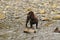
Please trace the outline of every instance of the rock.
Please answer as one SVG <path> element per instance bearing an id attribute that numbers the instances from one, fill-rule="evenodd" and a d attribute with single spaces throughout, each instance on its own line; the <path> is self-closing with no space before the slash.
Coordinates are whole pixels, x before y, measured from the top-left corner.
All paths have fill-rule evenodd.
<path id="1" fill-rule="evenodd" d="M 60 33 L 60 31 L 58 27 L 55 27 L 57 28 L 53 31 L 59 33 Z"/>
<path id="2" fill-rule="evenodd" d="M 40 9 L 40 14 L 45 14 L 46 13 L 44 9 L 42 9 L 41 11 Z"/>
<path id="3" fill-rule="evenodd" d="M 57 4 L 53 4 L 52 7 L 52 8 L 56 8 L 57 6 Z"/>
<path id="4" fill-rule="evenodd" d="M 19 19 L 21 17 L 15 17 L 15 19 Z"/>
<path id="5" fill-rule="evenodd" d="M 50 19 L 46 17 L 42 18 L 42 21 L 49 21 Z"/>
<path id="6" fill-rule="evenodd" d="M 53 20 L 60 20 L 60 15 L 57 15 L 53 17 Z"/>
<path id="7" fill-rule="evenodd" d="M 10 8 L 11 7 L 7 5 L 6 8 Z"/>
<path id="8" fill-rule="evenodd" d="M 36 33 L 36 31 L 35 30 L 30 28 L 26 28 L 24 31 L 24 33 Z"/>
<path id="9" fill-rule="evenodd" d="M 55 22 L 56 21 L 49 21 L 49 22 L 44 25 L 44 26 L 48 26 Z"/>
<path id="10" fill-rule="evenodd" d="M 0 19 L 4 19 L 5 18 L 5 14 L 4 13 L 0 13 Z"/>
<path id="11" fill-rule="evenodd" d="M 28 7 L 27 11 L 31 11 L 33 9 L 29 8 Z"/>

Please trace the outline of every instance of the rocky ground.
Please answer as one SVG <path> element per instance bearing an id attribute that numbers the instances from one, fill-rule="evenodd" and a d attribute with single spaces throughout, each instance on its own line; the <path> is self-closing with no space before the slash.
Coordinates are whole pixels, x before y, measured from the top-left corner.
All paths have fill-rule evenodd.
<path id="1" fill-rule="evenodd" d="M 56 27 L 58 27 L 60 30 L 60 0 L 0 0 L 0 40 L 60 40 L 60 33 L 57 33 L 53 32 Z M 23 32 L 24 28 L 25 30 L 26 17 L 27 15 L 26 14 L 30 11 L 32 10 L 38 18 L 39 20 L 39 26 L 38 24 L 39 29 L 34 29 L 38 32 L 34 33 L 32 33 L 28 34 Z M 47 21 L 42 21 L 42 20 L 46 20 Z"/>

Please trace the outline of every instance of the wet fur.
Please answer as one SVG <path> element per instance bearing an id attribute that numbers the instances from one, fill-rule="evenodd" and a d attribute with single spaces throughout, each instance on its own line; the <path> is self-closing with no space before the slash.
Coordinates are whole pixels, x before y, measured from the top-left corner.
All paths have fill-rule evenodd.
<path id="1" fill-rule="evenodd" d="M 36 23 L 36 28 L 38 28 L 38 19 L 35 17 L 34 12 L 30 11 L 27 15 L 26 24 L 26 28 L 28 23 L 30 20 L 30 28 L 32 28 L 34 23 L 35 25 Z"/>

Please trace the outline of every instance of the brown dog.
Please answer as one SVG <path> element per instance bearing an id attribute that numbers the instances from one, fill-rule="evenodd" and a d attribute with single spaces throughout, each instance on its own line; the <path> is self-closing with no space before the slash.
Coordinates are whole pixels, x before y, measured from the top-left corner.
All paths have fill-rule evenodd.
<path id="1" fill-rule="evenodd" d="M 34 27 L 33 26 L 33 24 L 36 24 L 36 28 L 39 28 L 37 27 L 38 25 L 38 20 L 35 16 L 33 11 L 30 11 L 27 15 L 26 26 L 26 28 L 28 23 L 30 20 L 30 28 Z"/>

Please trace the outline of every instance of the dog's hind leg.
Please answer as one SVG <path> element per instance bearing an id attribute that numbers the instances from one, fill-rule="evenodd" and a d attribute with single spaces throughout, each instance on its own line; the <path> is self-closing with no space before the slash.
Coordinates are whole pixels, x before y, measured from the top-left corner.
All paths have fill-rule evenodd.
<path id="1" fill-rule="evenodd" d="M 36 29 L 38 29 L 38 21 L 36 24 Z"/>

